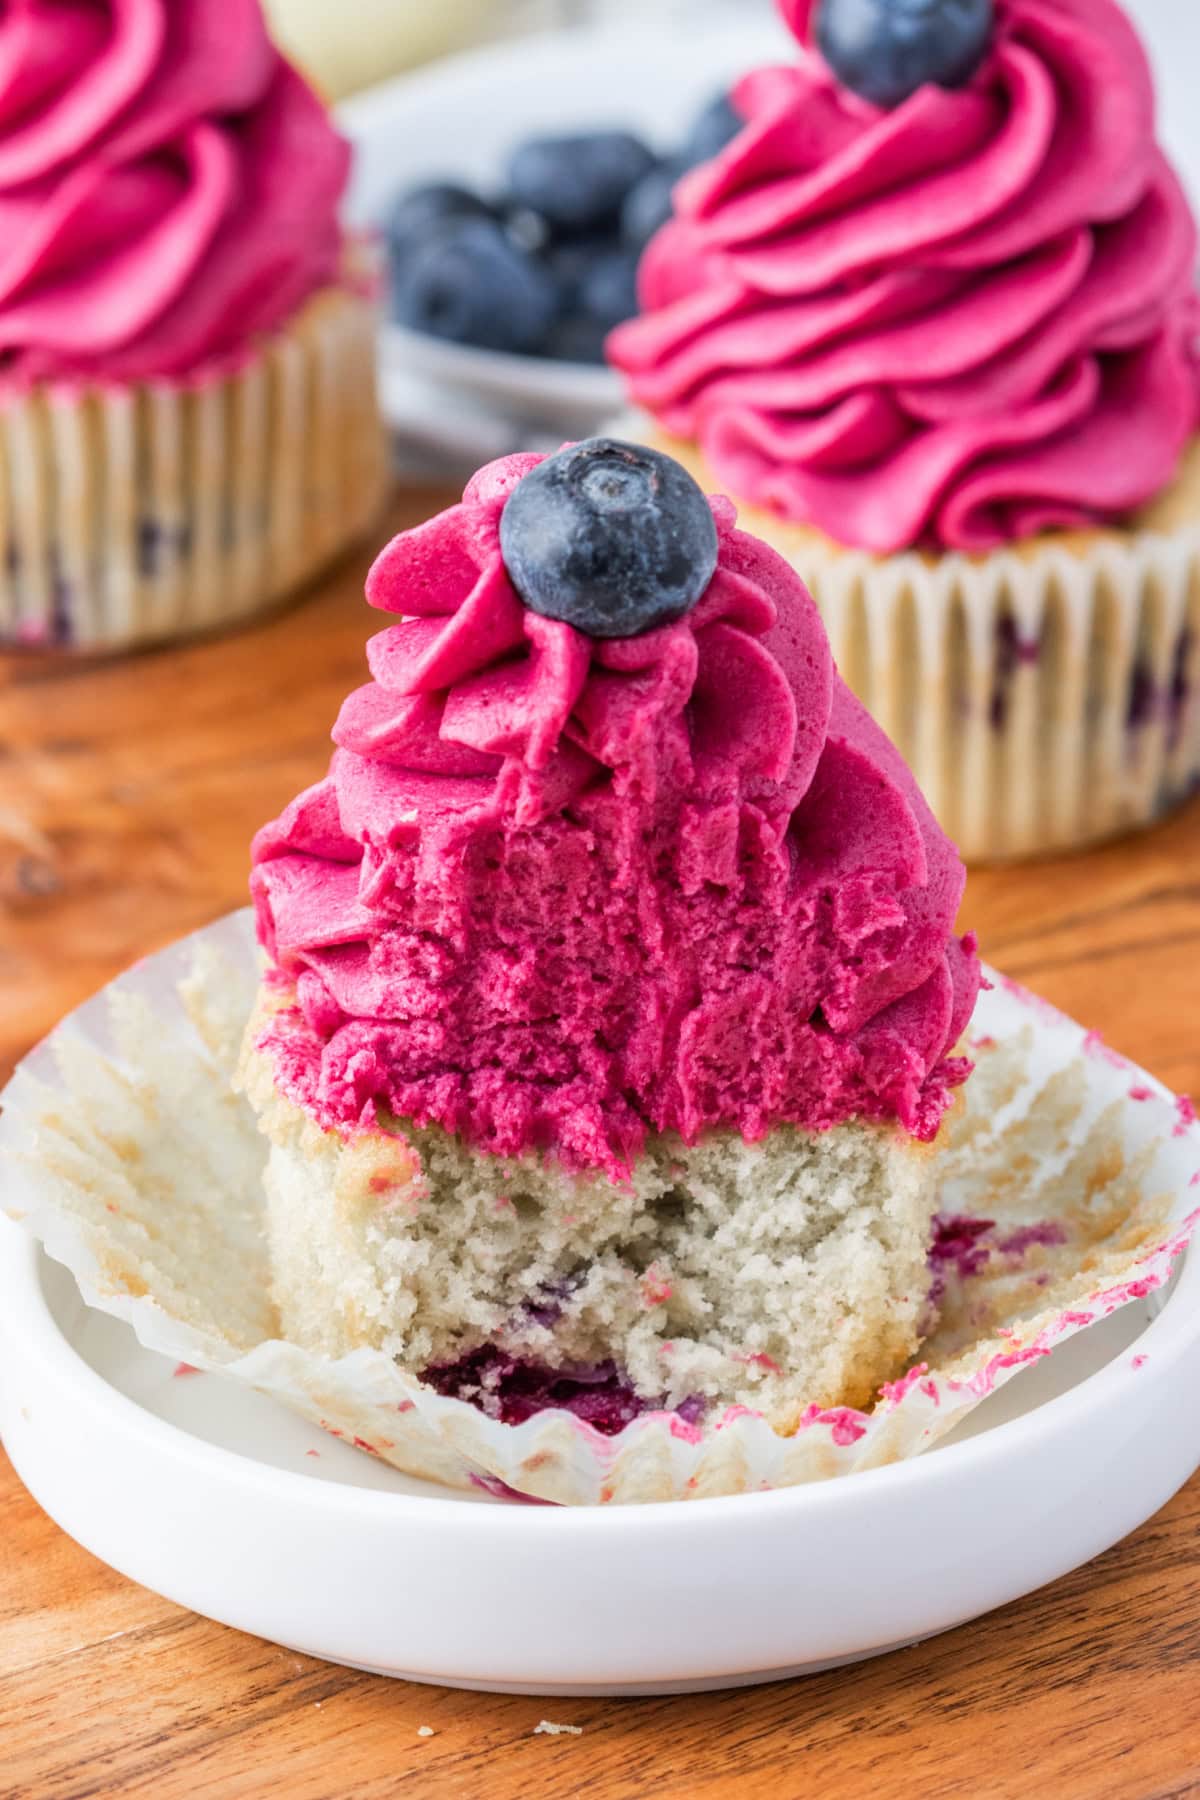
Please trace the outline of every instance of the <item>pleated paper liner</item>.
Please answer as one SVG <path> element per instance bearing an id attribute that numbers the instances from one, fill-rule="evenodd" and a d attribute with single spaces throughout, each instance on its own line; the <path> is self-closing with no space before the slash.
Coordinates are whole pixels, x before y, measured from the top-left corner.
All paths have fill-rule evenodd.
<path id="1" fill-rule="evenodd" d="M 1200 443 L 1196 442 L 1175 484 L 1131 529 L 1049 534 L 987 555 L 905 553 L 886 558 L 839 547 L 821 534 L 739 502 L 739 525 L 777 547 L 801 574 L 821 610 L 840 672 L 910 763 L 940 823 L 969 862 L 1001 861 L 1076 849 L 1150 824 L 1194 792 L 1200 779 Z M 690 467 L 707 493 L 723 486 L 695 448 L 665 436 L 645 417 L 633 414 L 613 424 L 615 434 L 655 443 Z"/>
<path id="2" fill-rule="evenodd" d="M 364 535 L 376 518 L 386 489 L 387 449 L 375 395 L 375 307 L 360 291 L 338 286 L 315 295 L 290 324 L 232 369 L 189 381 L 117 386 L 47 385 L 0 398 L 0 642 L 94 652 L 122 649 L 231 626 L 273 606 Z"/>
<path id="3" fill-rule="evenodd" d="M 1200 1134 L 1189 1107 L 1032 996 L 1001 980 L 981 1001 L 971 1035 L 978 1066 L 946 1143 L 942 1213 L 930 1278 L 937 1319 L 915 1365 L 884 1391 L 872 1412 L 813 1408 L 792 1437 L 777 1436 L 757 1413 L 734 1407 L 697 1425 L 665 1412 L 650 1413 L 609 1438 L 559 1410 L 507 1427 L 464 1402 L 438 1396 L 380 1352 L 363 1350 L 333 1362 L 277 1338 L 261 1221 L 263 1140 L 229 1080 L 258 975 L 249 914 L 237 914 L 136 967 L 72 1017 L 21 1068 L 4 1096 L 0 1133 L 4 1203 L 75 1276 L 88 1302 L 130 1323 L 144 1346 L 257 1389 L 404 1471 L 443 1482 L 573 1504 L 689 1499 L 837 1478 L 918 1454 L 957 1424 L 986 1396 L 1074 1333 L 1163 1285 L 1199 1218 Z"/>

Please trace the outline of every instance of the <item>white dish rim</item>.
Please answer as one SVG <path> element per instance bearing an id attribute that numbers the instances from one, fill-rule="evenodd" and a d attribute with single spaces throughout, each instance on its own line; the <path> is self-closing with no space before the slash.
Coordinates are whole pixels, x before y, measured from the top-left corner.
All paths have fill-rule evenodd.
<path id="1" fill-rule="evenodd" d="M 981 1474 L 1019 1439 L 1054 1437 L 1065 1426 L 1081 1426 L 1089 1412 L 1103 1414 L 1128 1387 L 1130 1398 L 1144 1392 L 1200 1339 L 1200 1245 L 1184 1251 L 1159 1313 L 1148 1320 L 1136 1341 L 1138 1357 L 1147 1361 L 1135 1369 L 1128 1351 L 1030 1411 L 935 1452 L 827 1481 L 755 1493 L 697 1498 L 684 1503 L 645 1502 L 613 1506 L 466 1505 L 453 1497 L 374 1490 L 349 1484 L 330 1485 L 300 1472 L 277 1468 L 239 1451 L 213 1444 L 158 1416 L 115 1388 L 87 1363 L 55 1318 L 41 1279 L 42 1248 L 15 1226 L 7 1252 L 0 1252 L 0 1289 L 5 1315 L 4 1333 L 21 1340 L 27 1356 L 39 1358 L 45 1375 L 58 1386 L 81 1384 L 110 1417 L 115 1430 L 156 1440 L 176 1438 L 175 1452 L 227 1481 L 243 1481 L 287 1504 L 323 1505 L 339 1513 L 359 1512 L 394 1523 L 406 1514 L 429 1525 L 431 1506 L 457 1527 L 542 1539 L 545 1532 L 641 1532 L 656 1515 L 673 1530 L 682 1514 L 711 1518 L 718 1507 L 723 1519 L 752 1521 L 766 1510 L 793 1509 L 814 1522 L 827 1510 L 845 1506 L 852 1492 L 901 1492 L 939 1479 L 938 1471 Z"/>

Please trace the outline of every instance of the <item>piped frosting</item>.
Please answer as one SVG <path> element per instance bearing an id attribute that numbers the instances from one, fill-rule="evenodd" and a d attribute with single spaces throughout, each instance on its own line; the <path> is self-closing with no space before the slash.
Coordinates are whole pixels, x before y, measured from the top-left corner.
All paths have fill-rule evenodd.
<path id="1" fill-rule="evenodd" d="M 538 457 L 510 457 L 479 472 L 459 505 L 392 541 L 370 571 L 368 599 L 402 618 L 370 641 L 371 680 L 343 704 L 329 774 L 256 837 L 252 883 L 262 943 L 295 1002 L 280 1009 L 268 1044 L 282 1089 L 328 1128 L 347 1130 L 395 1117 L 437 1125 L 499 1155 L 550 1149 L 569 1163 L 622 1175 L 650 1132 L 729 1128 L 755 1139 L 783 1120 L 821 1130 L 853 1115 L 893 1121 L 930 1138 L 966 1065 L 953 1054 L 979 985 L 973 941 L 952 935 L 964 873 L 903 762 L 836 675 L 819 615 L 798 577 L 769 547 L 737 530 L 732 506 L 713 499 L 720 558 L 709 588 L 686 618 L 636 637 L 598 641 L 523 608 L 501 560 L 498 521 L 508 494 Z"/>
<path id="2" fill-rule="evenodd" d="M 795 64 L 754 71 L 733 95 L 746 126 L 720 156 L 685 177 L 676 191 L 676 215 L 650 243 L 639 272 L 643 315 L 615 332 L 609 349 L 636 399 L 678 437 L 697 440 L 720 480 L 737 496 L 818 528 L 840 543 L 885 553 L 924 543 L 976 552 L 1043 530 L 1118 521 L 1167 486 L 1198 420 L 1196 229 L 1186 197 L 1155 139 L 1152 78 L 1139 36 L 1114 0 L 997 0 L 994 43 L 974 78 L 956 91 L 927 84 L 893 110 L 881 110 L 841 86 L 811 44 L 812 0 L 781 0 L 801 47 Z"/>
<path id="3" fill-rule="evenodd" d="M 229 357 L 285 321 L 309 295 L 337 275 L 340 247 L 337 209 L 348 171 L 348 150 L 314 94 L 271 44 L 258 0 L 37 0 L 3 9 L 0 19 L 0 372 L 9 381 L 75 377 L 128 381 L 186 375 Z"/>

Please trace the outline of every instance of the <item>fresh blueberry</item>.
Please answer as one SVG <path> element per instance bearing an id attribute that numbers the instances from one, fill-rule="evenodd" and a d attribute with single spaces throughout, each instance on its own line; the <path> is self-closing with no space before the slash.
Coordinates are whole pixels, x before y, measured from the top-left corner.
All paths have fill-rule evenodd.
<path id="1" fill-rule="evenodd" d="M 583 314 L 609 330 L 638 313 L 637 275 L 638 252 L 619 247 L 600 256 L 582 273 L 577 292 L 577 304 Z"/>
<path id="2" fill-rule="evenodd" d="M 410 189 L 399 196 L 386 222 L 386 237 L 393 256 L 398 262 L 427 242 L 432 233 L 450 222 L 471 217 L 492 217 L 492 209 L 480 196 L 460 185 L 449 183 L 430 183 Z"/>
<path id="3" fill-rule="evenodd" d="M 673 214 L 673 188 L 691 164 L 686 158 L 672 158 L 664 161 L 646 175 L 627 195 L 621 210 L 621 230 L 624 241 L 639 251 Z"/>
<path id="4" fill-rule="evenodd" d="M 547 250 L 553 235 L 548 221 L 541 215 L 526 207 L 512 206 L 504 208 L 503 217 L 504 226 L 508 235 L 519 248 L 535 255 L 540 255 Z"/>
<path id="5" fill-rule="evenodd" d="M 515 203 L 543 216 L 556 231 L 577 233 L 595 230 L 615 220 L 626 194 L 654 164 L 653 154 L 639 138 L 625 131 L 606 131 L 586 135 L 536 138 L 519 145 L 512 155 L 508 170 L 509 191 Z"/>
<path id="6" fill-rule="evenodd" d="M 553 247 L 547 255 L 547 264 L 560 284 L 564 316 L 582 315 L 600 322 L 606 330 L 634 315 L 638 309 L 636 286 L 638 252 L 609 237 L 572 240 Z"/>
<path id="7" fill-rule="evenodd" d="M 722 92 L 714 97 L 695 118 L 683 148 L 684 164 L 689 167 L 714 158 L 743 129 L 744 121 L 734 108 L 728 93 Z"/>
<path id="8" fill-rule="evenodd" d="M 704 593 L 716 568 L 718 549 L 715 522 L 702 490 L 682 466 L 659 451 L 609 438 L 592 438 L 564 449 L 540 463 L 516 485 L 500 517 L 500 543 L 509 576 L 526 605 L 541 615 L 563 621 L 596 638 L 632 637 L 684 615 Z"/>
<path id="9" fill-rule="evenodd" d="M 545 254 L 545 260 L 559 282 L 562 290 L 565 310 L 577 308 L 580 285 L 589 269 L 599 260 L 619 248 L 619 242 L 613 235 L 605 233 L 567 238 L 549 246 Z"/>
<path id="10" fill-rule="evenodd" d="M 966 83 L 984 58 L 994 25 L 994 0 L 821 0 L 816 21 L 816 41 L 828 65 L 845 86 L 881 107 L 894 108 L 927 82 L 951 89 Z"/>
<path id="11" fill-rule="evenodd" d="M 447 226 L 395 273 L 392 296 L 393 315 L 400 324 L 447 340 L 499 351 L 528 352 L 541 348 L 559 310 L 559 287 L 548 270 L 514 244 L 494 221 L 475 218 Z"/>
<path id="12" fill-rule="evenodd" d="M 546 262 L 560 285 L 561 313 L 547 340 L 544 352 L 554 359 L 593 364 L 603 364 L 605 340 L 611 328 L 637 311 L 636 277 L 637 255 L 610 237 L 590 237 L 567 240 L 550 248 Z"/>

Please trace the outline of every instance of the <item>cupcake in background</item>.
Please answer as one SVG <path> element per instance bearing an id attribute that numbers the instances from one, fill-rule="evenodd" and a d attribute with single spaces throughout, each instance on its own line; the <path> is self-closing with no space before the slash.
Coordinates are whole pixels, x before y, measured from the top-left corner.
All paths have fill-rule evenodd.
<path id="1" fill-rule="evenodd" d="M 615 332 L 609 350 L 649 428 L 708 485 L 732 493 L 748 526 L 788 555 L 818 599 L 842 673 L 908 758 L 941 821 L 970 859 L 1006 858 L 1073 847 L 1148 823 L 1194 788 L 1200 768 L 1200 473 L 1195 222 L 1179 182 L 1156 142 L 1151 71 L 1134 27 L 1113 0 L 947 0 L 915 10 L 882 0 L 780 0 L 800 47 L 794 64 L 754 71 L 733 92 L 746 126 L 728 149 L 676 188 L 676 215 L 649 245 L 640 270 L 641 317 Z"/>
<path id="2" fill-rule="evenodd" d="M 374 310 L 367 283 L 352 269 L 337 219 L 350 154 L 316 97 L 269 41 L 258 0 L 79 0 L 49 8 L 8 9 L 0 21 L 0 205 L 6 249 L 0 265 L 0 643 L 109 650 L 225 625 L 265 608 L 304 581 L 366 529 L 382 496 L 387 464 L 374 390 Z"/>

